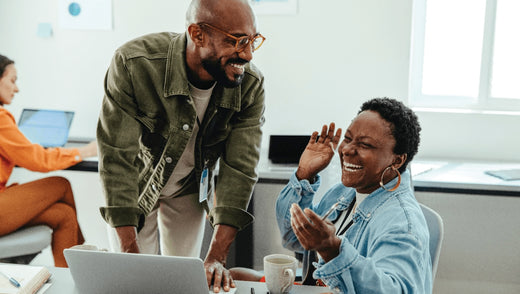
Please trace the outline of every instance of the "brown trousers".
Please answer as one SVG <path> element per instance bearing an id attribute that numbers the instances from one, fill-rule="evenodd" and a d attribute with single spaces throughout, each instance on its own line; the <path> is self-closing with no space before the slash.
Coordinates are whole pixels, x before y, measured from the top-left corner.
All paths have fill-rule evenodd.
<path id="1" fill-rule="evenodd" d="M 73 194 L 69 181 L 62 177 L 54 176 L 18 185 L 11 185 L 7 189 L 0 193 L 0 237 L 15 231 L 19 228 L 41 224 L 50 226 L 53 230 L 51 247 L 56 267 L 68 267 L 62 251 L 65 249 L 83 243 L 84 239 L 77 220 L 76 209 Z"/>

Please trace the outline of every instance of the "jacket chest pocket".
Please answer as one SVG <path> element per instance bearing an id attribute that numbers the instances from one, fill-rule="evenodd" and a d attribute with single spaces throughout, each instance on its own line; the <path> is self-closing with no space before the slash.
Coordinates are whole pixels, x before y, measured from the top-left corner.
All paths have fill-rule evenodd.
<path id="1" fill-rule="evenodd" d="M 152 160 L 153 162 L 153 154 L 160 154 L 164 148 L 165 144 L 166 144 L 169 131 L 168 128 L 169 125 L 167 120 L 162 118 L 160 116 L 152 118 L 147 116 L 140 116 L 136 118 L 141 124 L 142 134 L 140 139 L 141 147 L 147 154 L 151 154 Z"/>

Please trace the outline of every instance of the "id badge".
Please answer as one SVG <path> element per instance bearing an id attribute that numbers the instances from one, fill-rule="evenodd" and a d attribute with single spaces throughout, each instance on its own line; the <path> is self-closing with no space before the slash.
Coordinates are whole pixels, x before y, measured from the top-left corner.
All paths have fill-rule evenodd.
<path id="1" fill-rule="evenodd" d="M 205 168 L 202 173 L 201 176 L 199 190 L 199 202 L 201 203 L 208 200 L 208 170 L 209 169 Z"/>

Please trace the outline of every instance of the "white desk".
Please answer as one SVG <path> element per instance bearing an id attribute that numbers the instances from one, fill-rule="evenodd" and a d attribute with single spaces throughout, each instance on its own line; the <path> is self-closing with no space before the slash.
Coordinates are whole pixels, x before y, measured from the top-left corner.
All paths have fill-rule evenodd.
<path id="1" fill-rule="evenodd" d="M 509 196 L 520 196 L 520 180 L 507 181 L 487 174 L 484 171 L 493 170 L 520 169 L 520 163 L 488 162 L 483 161 L 479 162 L 459 161 L 418 161 L 412 163 L 412 172 L 414 168 L 414 164 L 425 166 L 430 165 L 433 167 L 413 177 L 413 181 L 416 191 L 435 190 L 434 192 L 454 192 L 468 190 L 474 194 L 485 194 Z"/>
<path id="2" fill-rule="evenodd" d="M 509 196 L 520 196 L 520 180 L 512 181 L 507 181 L 485 174 L 485 171 L 490 170 L 520 169 L 520 161 L 512 162 L 472 161 L 455 160 L 433 159 L 414 159 L 410 165 L 413 176 L 413 184 L 416 191 L 447 192 L 479 194 L 485 193 L 485 194 Z M 259 182 L 278 183 L 285 185 L 297 166 L 287 166 L 271 164 L 264 153 L 258 165 L 259 175 Z M 330 165 L 321 173 L 324 188 L 340 182 L 340 176 L 341 172 L 339 160 L 336 155 Z"/>
<path id="3" fill-rule="evenodd" d="M 44 294 L 80 294 L 75 287 L 72 277 L 68 268 L 62 268 L 50 267 L 49 269 L 52 274 L 50 281 L 52 284 L 50 288 Z M 265 283 L 240 281 L 235 281 L 237 285 L 237 289 L 236 294 L 251 294 L 251 288 L 254 288 L 256 294 L 267 294 L 267 289 Z M 331 293 L 330 288 L 324 287 L 302 286 L 296 285 L 292 287 L 291 293 L 308 294 Z M 113 294 L 119 294 L 118 292 Z"/>

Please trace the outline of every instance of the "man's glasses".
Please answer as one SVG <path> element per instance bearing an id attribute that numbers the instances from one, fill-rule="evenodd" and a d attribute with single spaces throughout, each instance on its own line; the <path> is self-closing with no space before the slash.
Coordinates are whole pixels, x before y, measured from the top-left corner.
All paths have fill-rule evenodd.
<path id="1" fill-rule="evenodd" d="M 265 37 L 260 34 L 259 33 L 253 36 L 247 36 L 237 37 L 230 34 L 221 29 L 218 28 L 212 25 L 205 23 L 200 23 L 197 25 L 202 26 L 206 26 L 221 33 L 222 33 L 236 41 L 235 44 L 235 51 L 240 53 L 240 52 L 244 51 L 247 46 L 250 45 L 252 49 L 253 52 L 257 50 L 261 47 L 261 46 L 265 40 Z"/>

